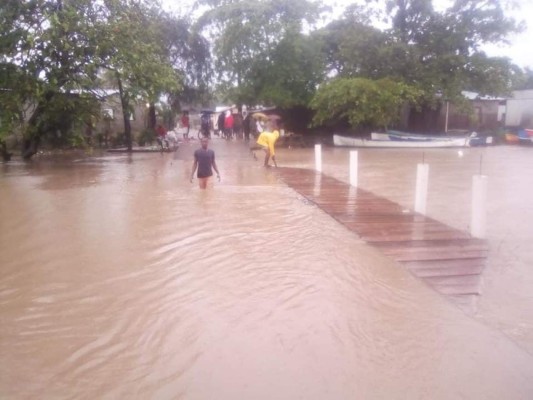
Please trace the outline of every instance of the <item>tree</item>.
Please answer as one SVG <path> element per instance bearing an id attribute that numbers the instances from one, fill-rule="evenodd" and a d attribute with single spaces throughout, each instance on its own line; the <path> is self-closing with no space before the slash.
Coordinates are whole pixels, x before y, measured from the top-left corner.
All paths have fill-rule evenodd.
<path id="1" fill-rule="evenodd" d="M 69 122 L 82 119 L 94 112 L 92 99 L 86 96 L 78 95 L 75 102 L 65 100 L 72 94 L 90 85 L 95 78 L 97 68 L 93 58 L 95 43 L 91 40 L 92 26 L 101 16 L 101 7 L 89 0 L 50 0 L 28 1 L 6 0 L 0 10 L 0 47 L 2 59 L 3 76 L 13 76 L 19 84 L 10 86 L 10 82 L 2 81 L 2 87 L 10 91 L 14 100 L 9 103 L 10 117 L 4 120 L 14 122 L 14 116 L 19 116 L 18 121 L 29 121 L 23 128 L 23 142 L 22 157 L 29 158 L 35 154 L 42 138 L 48 135 L 56 135 L 61 121 L 65 122 L 64 116 L 69 116 Z M 70 127 L 61 125 L 64 134 Z M 27 111 L 31 114 L 27 118 L 23 111 Z"/>
<path id="2" fill-rule="evenodd" d="M 529 68 L 525 68 L 524 70 L 517 71 L 517 74 L 515 82 L 513 88 L 513 90 L 532 90 L 533 88 L 533 69 Z"/>
<path id="3" fill-rule="evenodd" d="M 169 92 L 170 105 L 174 112 L 181 111 L 183 103 L 191 104 L 197 102 L 205 104 L 209 102 L 211 94 L 210 90 L 213 74 L 210 51 L 208 42 L 192 25 L 190 16 L 179 17 L 167 14 L 162 20 L 160 24 L 168 58 L 172 67 L 179 76 L 181 85 L 180 89 Z"/>
<path id="4" fill-rule="evenodd" d="M 259 101 L 264 104 L 275 105 L 284 108 L 289 108 L 300 105 L 307 105 L 316 91 L 317 87 L 324 79 L 324 62 L 319 45 L 308 36 L 301 34 L 291 34 L 285 38 L 272 50 L 270 57 L 255 65 L 250 72 L 250 79 L 242 83 L 238 91 L 233 97 L 246 104 L 255 104 Z"/>
<path id="5" fill-rule="evenodd" d="M 394 43 L 386 33 L 361 21 L 359 17 L 351 14 L 344 19 L 333 21 L 325 27 L 311 34 L 315 40 L 322 44 L 322 49 L 327 67 L 327 75 L 347 77 L 365 77 L 375 79 L 391 76 L 397 76 L 398 60 L 394 60 L 400 53 Z"/>
<path id="6" fill-rule="evenodd" d="M 120 96 L 123 114 L 125 139 L 128 150 L 132 150 L 132 139 L 130 119 L 132 108 L 132 102 L 142 99 L 150 104 L 152 116 L 151 129 L 155 124 L 155 109 L 154 105 L 162 94 L 180 89 L 180 79 L 172 67 L 165 48 L 164 35 L 159 22 L 163 17 L 156 3 L 146 0 L 142 1 L 128 0 L 107 0 L 106 20 L 99 30 L 97 41 L 99 46 L 97 55 L 102 67 L 113 71 Z"/>
<path id="7" fill-rule="evenodd" d="M 507 93 L 511 87 L 513 70 L 512 65 L 509 60 L 487 57 L 480 49 L 483 44 L 504 42 L 507 35 L 520 30 L 521 26 L 505 15 L 504 2 L 497 0 L 456 0 L 450 8 L 441 13 L 437 13 L 433 9 L 431 0 L 388 1 L 389 10 L 393 12 L 391 36 L 404 45 L 407 51 L 414 55 L 409 58 L 417 63 L 413 66 L 407 66 L 403 73 L 404 80 L 409 83 L 415 83 L 425 91 L 429 100 L 437 93 L 447 99 L 455 99 L 461 97 L 461 90 L 471 90 L 482 94 L 501 95 Z"/>
<path id="8" fill-rule="evenodd" d="M 295 39 L 300 43 L 293 44 L 303 51 L 305 46 L 300 36 L 304 22 L 312 23 L 320 11 L 319 4 L 308 0 L 261 0 L 254 2 L 226 0 L 205 0 L 198 3 L 212 7 L 198 20 L 198 27 L 211 37 L 213 45 L 214 64 L 221 91 L 237 103 L 255 104 L 270 101 L 269 97 L 274 97 L 272 87 L 283 88 L 284 73 L 277 75 L 283 80 L 274 82 L 275 77 L 264 73 L 274 71 L 270 67 L 279 67 L 275 59 L 287 58 L 283 49 L 289 47 L 290 40 Z M 294 65 L 299 61 L 296 57 L 290 64 Z"/>
<path id="9" fill-rule="evenodd" d="M 407 104 L 416 105 L 421 93 L 416 88 L 388 79 L 373 80 L 364 78 L 337 78 L 320 88 L 311 102 L 311 106 L 316 112 L 313 121 L 314 126 L 346 119 L 353 128 L 364 126 L 386 128 L 398 120 L 402 109 Z"/>
<path id="10" fill-rule="evenodd" d="M 0 153 L 4 161 L 9 161 L 12 155 L 7 148 L 6 139 L 17 127 L 23 123 L 24 117 L 25 105 L 28 93 L 27 92 L 28 88 L 31 88 L 31 83 L 25 81 L 29 77 L 16 66 L 11 64 L 1 63 L 0 69 Z"/>
<path id="11" fill-rule="evenodd" d="M 426 110 L 438 109 L 443 101 L 461 102 L 463 90 L 468 90 L 489 95 L 504 95 L 509 92 L 518 74 L 515 66 L 507 59 L 489 57 L 481 51 L 481 45 L 505 41 L 506 35 L 520 30 L 520 25 L 505 15 L 503 2 L 495 0 L 478 1 L 470 0 L 456 0 L 452 7 L 442 12 L 435 12 L 431 0 L 392 0 L 386 2 L 386 13 L 389 17 L 390 28 L 379 31 L 369 23 L 375 14 L 373 9 L 351 8 L 341 20 L 335 21 L 315 34 L 322 39 L 330 73 L 343 77 L 362 77 L 372 79 L 389 78 L 417 88 L 423 96 L 419 106 Z"/>
<path id="12" fill-rule="evenodd" d="M 131 129 L 129 125 L 130 101 L 140 99 L 153 103 L 159 100 L 160 94 L 179 89 L 179 80 L 170 64 L 161 33 L 157 25 L 160 15 L 158 4 L 151 0 L 109 0 L 103 1 L 81 0 L 6 0 L 0 10 L 0 44 L 2 68 L 7 71 L 17 70 L 17 77 L 24 85 L 8 86 L 3 84 L 3 88 L 8 88 L 17 100 L 10 103 L 11 117 L 23 112 L 22 104 L 29 110 L 29 115 L 19 120 L 28 120 L 23 129 L 23 158 L 30 158 L 37 150 L 42 138 L 64 136 L 79 122 L 88 120 L 99 113 L 95 101 L 94 90 L 97 86 L 99 70 L 106 68 L 113 71 L 121 95 L 127 144 L 131 150 Z M 14 118 L 2 118 L 6 121 L 14 121 Z"/>

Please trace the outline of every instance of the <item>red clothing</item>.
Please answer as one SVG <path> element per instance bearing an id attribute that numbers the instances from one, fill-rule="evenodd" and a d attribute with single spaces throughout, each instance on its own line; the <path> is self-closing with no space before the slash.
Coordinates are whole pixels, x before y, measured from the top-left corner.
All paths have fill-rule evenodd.
<path id="1" fill-rule="evenodd" d="M 165 137 L 167 132 L 166 133 L 166 129 L 162 126 L 161 125 L 156 128 L 157 135 L 160 137 Z"/>
<path id="2" fill-rule="evenodd" d="M 233 129 L 234 123 L 233 115 L 229 114 L 231 115 L 226 116 L 224 122 L 224 128 L 229 129 Z"/>
<path id="3" fill-rule="evenodd" d="M 189 126 L 189 117 L 186 115 L 182 115 L 181 119 L 181 123 L 182 127 L 184 127 L 188 128 Z"/>

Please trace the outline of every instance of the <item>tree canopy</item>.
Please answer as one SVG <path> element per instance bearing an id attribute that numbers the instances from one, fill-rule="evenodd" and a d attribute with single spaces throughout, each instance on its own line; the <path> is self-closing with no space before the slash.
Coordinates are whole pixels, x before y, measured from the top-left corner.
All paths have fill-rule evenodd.
<path id="1" fill-rule="evenodd" d="M 198 3 L 212 7 L 200 17 L 197 26 L 211 39 L 214 63 L 218 84 L 227 97 L 239 104 L 271 104 L 282 101 L 285 105 L 306 102 L 310 98 L 307 86 L 312 85 L 322 73 L 321 65 L 312 44 L 302 34 L 304 24 L 312 24 L 319 14 L 320 8 L 318 3 L 307 0 L 260 0 L 253 2 L 246 1 L 206 0 Z M 288 82 L 296 90 L 286 90 Z"/>
<path id="2" fill-rule="evenodd" d="M 385 128 L 396 122 L 403 107 L 408 104 L 415 105 L 420 97 L 420 93 L 414 88 L 403 83 L 394 81 L 388 78 L 373 80 L 365 78 L 338 78 L 323 86 L 312 100 L 311 106 L 316 112 L 312 122 L 316 125 L 320 125 L 340 120 L 345 119 L 354 127 L 362 125 Z"/>
<path id="3" fill-rule="evenodd" d="M 20 120 L 28 122 L 23 128 L 24 140 L 23 156 L 30 157 L 34 154 L 41 139 L 57 133 L 61 125 L 64 135 L 72 127 L 63 123 L 66 115 L 73 121 L 85 121 L 99 112 L 91 92 L 99 86 L 99 77 L 104 69 L 113 70 L 120 90 L 124 114 L 125 131 L 130 148 L 131 138 L 128 131 L 130 100 L 140 98 L 153 103 L 164 93 L 177 92 L 181 87 L 180 71 L 172 66 L 163 31 L 158 23 L 164 17 L 158 3 L 150 0 L 109 0 L 103 1 L 81 0 L 7 0 L 0 10 L 1 88 L 13 95 L 8 107 L 3 107 L 4 121 L 13 121 L 17 116 L 24 115 Z M 16 85 L 8 80 L 16 76 Z"/>
<path id="4" fill-rule="evenodd" d="M 519 69 L 506 58 L 489 57 L 480 49 L 483 44 L 503 42 L 508 34 L 519 31 L 522 26 L 506 16 L 503 3 L 496 0 L 479 1 L 475 0 L 456 0 L 450 8 L 441 12 L 435 11 L 431 0 L 392 0 L 386 2 L 386 14 L 378 14 L 374 8 L 350 7 L 342 18 L 313 33 L 316 38 L 322 41 L 328 68 L 328 74 L 339 79 L 362 78 L 375 80 L 390 79 L 413 89 L 412 93 L 417 93 L 416 105 L 423 108 L 436 108 L 444 101 L 462 101 L 462 90 L 474 91 L 484 95 L 506 95 L 521 76 Z M 353 92 L 364 88 L 359 80 L 349 81 L 343 80 L 339 87 L 328 85 L 321 87 L 313 104 L 321 103 L 322 91 L 338 90 L 352 81 L 352 90 L 345 93 L 345 104 L 354 104 L 362 93 Z M 389 28 L 379 30 L 368 23 L 375 15 L 387 16 Z M 361 122 L 352 115 L 350 119 L 352 125 Z M 321 120 L 319 111 L 314 121 Z"/>

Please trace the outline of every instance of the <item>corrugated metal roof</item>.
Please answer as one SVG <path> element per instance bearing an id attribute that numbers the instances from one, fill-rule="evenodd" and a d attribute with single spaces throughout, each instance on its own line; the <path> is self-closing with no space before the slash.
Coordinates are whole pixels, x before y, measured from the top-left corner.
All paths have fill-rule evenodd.
<path id="1" fill-rule="evenodd" d="M 507 98 L 503 97 L 484 96 L 480 96 L 479 93 L 468 91 L 461 91 L 462 95 L 469 100 L 488 100 L 497 101 L 504 100 Z"/>

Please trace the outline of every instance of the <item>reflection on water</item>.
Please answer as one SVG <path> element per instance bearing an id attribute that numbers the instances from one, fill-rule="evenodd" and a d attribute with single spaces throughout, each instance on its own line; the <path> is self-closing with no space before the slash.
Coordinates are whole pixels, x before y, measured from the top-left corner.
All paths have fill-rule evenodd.
<path id="1" fill-rule="evenodd" d="M 278 181 L 274 171 L 265 170 L 248 155 L 241 143 L 214 142 L 222 179 L 203 192 L 188 182 L 193 146 L 184 146 L 175 154 L 152 154 L 45 162 L 5 166 L 0 181 L 0 398 L 4 398 L 275 399 L 432 398 L 529 398 L 533 390 L 533 358 L 499 332 L 473 320 L 321 212 Z M 405 188 L 412 180 L 413 155 L 386 157 L 370 152 L 360 154 L 361 186 L 407 205 L 413 196 Z M 426 154 L 434 184 L 442 186 L 443 197 L 429 199 L 429 212 L 463 229 L 468 210 L 450 212 L 450 206 L 465 200 L 446 194 L 455 185 L 464 192 L 463 183 L 453 182 L 438 174 L 462 175 L 475 167 L 466 162 L 453 170 L 443 153 Z M 324 150 L 324 172 L 347 180 L 343 165 L 346 151 Z M 278 158 L 292 165 L 312 165 L 312 152 L 281 150 Z M 480 312 L 490 321 L 496 320 L 483 307 L 498 315 L 499 309 L 480 301 Z M 492 266 L 487 274 L 504 274 L 504 267 Z M 502 242 L 498 254 L 506 248 Z"/>

